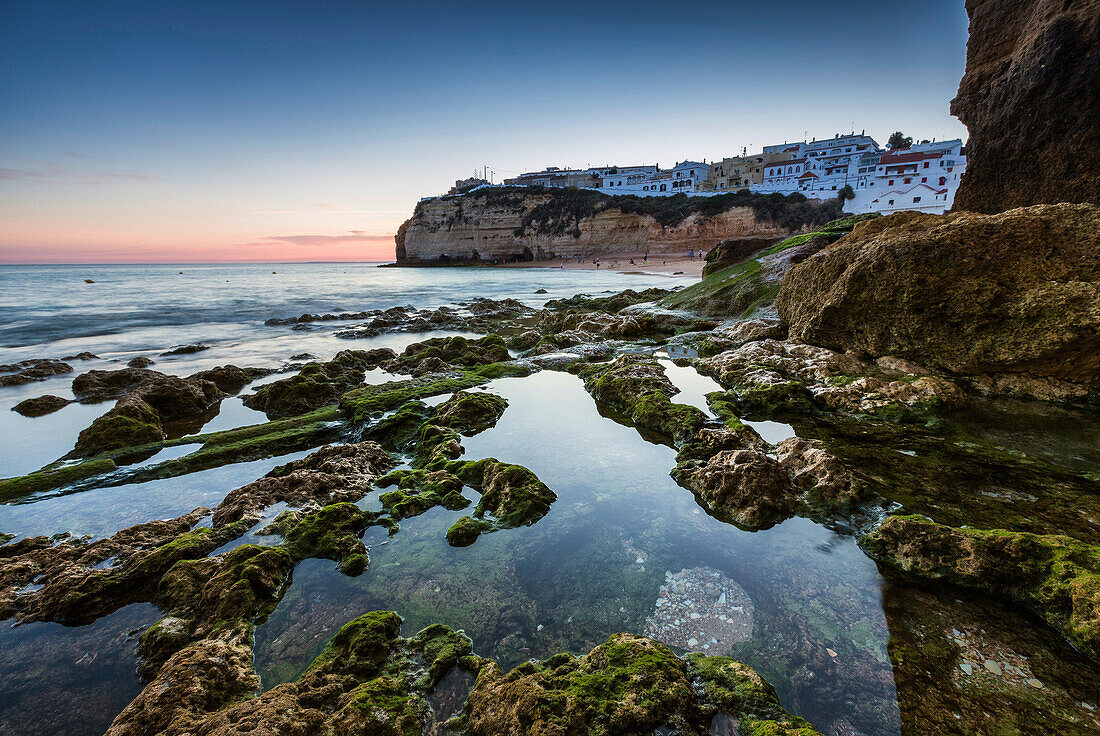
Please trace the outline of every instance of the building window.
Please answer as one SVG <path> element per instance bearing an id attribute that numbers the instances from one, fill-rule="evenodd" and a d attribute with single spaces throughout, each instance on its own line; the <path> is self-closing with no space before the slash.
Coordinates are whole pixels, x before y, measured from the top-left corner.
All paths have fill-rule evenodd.
<path id="1" fill-rule="evenodd" d="M 920 202 L 921 201 L 921 197 L 919 196 L 917 196 L 913 198 L 913 202 L 916 203 Z"/>
<path id="2" fill-rule="evenodd" d="M 927 181 L 927 177 L 922 177 L 921 181 L 923 182 L 921 183 L 926 183 Z"/>
<path id="3" fill-rule="evenodd" d="M 904 181 L 905 184 L 907 184 L 911 183 L 911 178 L 905 178 Z"/>
<path id="4" fill-rule="evenodd" d="M 924 162 L 924 168 L 929 168 L 930 162 L 926 162 L 928 161 Z"/>
<path id="5" fill-rule="evenodd" d="M 889 205 L 893 205 L 895 200 L 891 199 L 887 201 Z"/>

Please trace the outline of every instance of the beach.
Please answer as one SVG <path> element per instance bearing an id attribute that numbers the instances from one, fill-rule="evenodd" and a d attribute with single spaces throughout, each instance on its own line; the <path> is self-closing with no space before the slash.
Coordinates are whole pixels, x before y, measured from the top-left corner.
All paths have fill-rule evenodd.
<path id="1" fill-rule="evenodd" d="M 706 261 L 697 253 L 692 257 L 686 252 L 680 252 L 664 254 L 651 254 L 647 260 L 643 251 L 623 251 L 579 258 L 537 261 L 528 261 L 497 264 L 491 267 L 518 268 L 546 268 L 572 270 L 596 270 L 638 274 L 654 274 L 701 277 Z"/>

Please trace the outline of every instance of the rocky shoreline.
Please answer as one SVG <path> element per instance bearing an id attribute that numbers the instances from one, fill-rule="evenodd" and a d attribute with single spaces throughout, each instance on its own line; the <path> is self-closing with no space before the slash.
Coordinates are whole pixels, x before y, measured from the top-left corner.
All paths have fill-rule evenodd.
<path id="1" fill-rule="evenodd" d="M 0 618 L 85 625 L 136 601 L 154 603 L 165 615 L 139 639 L 140 670 L 148 684 L 108 733 L 237 733 L 242 722 L 268 733 L 294 728 L 397 733 L 423 728 L 471 733 L 794 733 L 817 733 L 781 708 L 772 690 L 751 668 L 725 657 L 730 645 L 753 635 L 753 600 L 714 569 L 670 572 L 644 637 L 622 633 L 580 657 L 567 653 L 505 672 L 474 654 L 465 635 L 437 625 L 405 640 L 396 635 L 397 614 L 372 612 L 346 625 L 302 678 L 253 698 L 259 683 L 252 664 L 252 631 L 277 605 L 301 560 L 331 559 L 345 575 L 358 576 L 372 564 L 362 537 L 371 526 L 399 536 L 403 521 L 441 508 L 468 511 L 445 532 L 452 548 L 477 544 L 484 535 L 539 523 L 558 498 L 530 469 L 493 458 L 464 460 L 463 440 L 493 427 L 507 413 L 508 401 L 477 388 L 493 380 L 551 370 L 570 372 L 611 416 L 678 450 L 672 476 L 708 514 L 744 529 L 764 529 L 798 515 L 853 535 L 889 578 L 963 589 L 1028 608 L 1090 658 L 1100 658 L 1100 490 L 1097 474 L 1066 469 L 976 438 L 945 435 L 945 419 L 985 395 L 1012 396 L 1094 411 L 1099 393 L 1089 335 L 1100 323 L 1093 300 L 1065 297 L 1019 346 L 994 336 L 978 357 L 958 357 L 959 344 L 931 339 L 944 316 L 925 305 L 918 290 L 887 284 L 912 272 L 882 266 L 902 256 L 909 241 L 969 227 L 982 232 L 1047 217 L 1063 228 L 1043 256 L 1060 274 L 1012 304 L 1049 300 L 1053 282 L 1076 294 L 1096 283 L 1100 209 L 1036 207 L 989 217 L 841 221 L 768 247 L 682 291 L 654 290 L 560 300 L 535 311 L 518 302 L 473 301 L 462 308 L 341 314 L 347 339 L 443 327 L 484 334 L 484 338 L 433 338 L 396 350 L 344 350 L 329 361 L 308 363 L 243 397 L 268 423 L 196 436 L 215 404 L 264 372 L 229 365 L 182 379 L 144 368 L 86 372 L 73 379 L 77 400 L 118 402 L 82 432 L 68 460 L 0 484 L 7 500 L 53 487 L 170 477 L 299 448 L 321 448 L 227 494 L 218 507 L 132 527 L 100 540 L 26 537 L 0 545 Z M 677 361 L 714 378 L 723 389 L 707 396 L 710 413 L 683 403 L 653 351 L 676 347 Z M 1049 685 L 1009 657 L 983 664 L 1017 709 Z M 865 302 L 877 293 L 906 298 L 879 312 L 891 334 L 928 336 L 917 349 L 880 339 Z M 454 667 L 470 689 L 444 717 L 433 712 L 430 699 Z M 881 291 L 847 290 L 836 297 L 838 259 L 853 280 L 867 258 Z M 798 435 L 773 446 L 750 426 L 760 420 L 788 422 Z M 167 461 L 135 464 L 166 446 L 196 447 Z M 1080 701 L 1075 730 L 1100 726 L 1089 714 L 1100 704 Z M 978 267 L 953 234 L 957 258 L 975 268 L 1004 268 L 1003 257 Z M 325 314 L 268 321 L 273 330 L 326 319 Z M 380 368 L 395 379 L 364 386 L 364 372 Z M 846 297 L 863 325 L 849 338 Z M 356 504 L 381 488 L 379 512 Z M 1028 289 L 1025 282 L 989 276 L 1003 288 Z M 272 544 L 237 543 L 250 530 Z M 265 510 L 277 505 L 288 509 L 262 524 Z M 970 676 L 977 654 L 958 664 Z M 902 713 L 907 724 L 932 716 Z"/>

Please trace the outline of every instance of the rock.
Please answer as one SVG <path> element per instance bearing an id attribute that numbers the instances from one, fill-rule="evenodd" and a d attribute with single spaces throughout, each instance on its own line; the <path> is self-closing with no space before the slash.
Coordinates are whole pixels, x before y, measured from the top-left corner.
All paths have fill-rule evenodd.
<path id="1" fill-rule="evenodd" d="M 1100 548 L 1063 535 L 1042 535 L 993 529 L 956 528 L 934 523 L 921 516 L 891 516 L 884 520 L 878 530 L 860 540 L 860 546 L 876 560 L 913 577 L 967 587 L 1029 607 L 1094 659 L 1100 657 Z"/>
<path id="2" fill-rule="evenodd" d="M 491 528 L 491 524 L 483 520 L 475 519 L 469 516 L 462 516 L 448 529 L 446 536 L 448 543 L 454 547 L 464 547 L 469 546 L 475 542 L 481 533 Z"/>
<path id="3" fill-rule="evenodd" d="M 705 462 L 679 463 L 673 472 L 673 478 L 681 485 L 694 492 L 713 513 L 745 528 L 767 528 L 793 515 L 799 500 L 790 479 L 776 460 L 757 450 L 745 449 L 720 451 Z"/>
<path id="4" fill-rule="evenodd" d="M 1004 0 L 966 0 L 970 23 L 966 70 L 950 110 L 968 127 L 967 167 L 954 201 L 954 209 L 990 213 L 1040 203 L 1083 202 L 1100 203 L 1100 83 L 1100 9 L 1095 2 L 1051 2 L 1015 3 Z"/>
<path id="5" fill-rule="evenodd" d="M 84 351 L 77 354 L 63 357 L 62 360 L 67 361 L 79 360 L 83 361 L 100 359 L 98 358 L 100 357 L 90 352 Z"/>
<path id="6" fill-rule="evenodd" d="M 192 379 L 211 381 L 222 391 L 227 394 L 236 394 L 247 385 L 258 378 L 274 373 L 273 369 L 253 368 L 242 368 L 232 365 L 225 365 L 202 371 L 191 376 Z"/>
<path id="7" fill-rule="evenodd" d="M 860 224 L 852 234 L 795 267 L 786 276 L 776 304 L 783 319 L 790 325 L 790 339 L 838 350 L 864 351 L 872 356 L 897 356 L 958 374 L 1023 373 L 1094 386 L 1100 383 L 1100 207 L 1093 205 L 1038 205 L 990 216 L 963 212 L 943 216 L 903 213 Z"/>
<path id="8" fill-rule="evenodd" d="M 177 347 L 167 350 L 160 355 L 164 356 L 168 356 L 192 354 L 204 351 L 210 349 L 211 346 L 200 343 L 196 343 Z"/>
<path id="9" fill-rule="evenodd" d="M 24 400 L 15 405 L 12 410 L 26 417 L 39 417 L 56 411 L 66 406 L 71 402 L 67 399 L 53 395 L 44 395 Z"/>
<path id="10" fill-rule="evenodd" d="M 61 361 L 49 359 L 29 359 L 13 364 L 0 365 L 0 387 L 21 385 L 37 381 L 45 380 L 50 377 L 72 372 L 72 367 Z"/>
<path id="11" fill-rule="evenodd" d="M 751 668 L 730 658 L 690 655 L 685 663 L 660 642 L 630 634 L 615 634 L 581 658 L 562 653 L 540 662 L 526 662 L 504 675 L 492 661 L 482 666 L 467 703 L 467 725 L 470 736 L 589 734 L 611 736 L 668 732 L 697 736 L 709 733 L 709 725 L 720 712 L 729 719 L 732 733 L 817 734 L 804 720 L 791 717 L 780 705 L 773 689 Z"/>
<path id="12" fill-rule="evenodd" d="M 729 239 L 719 242 L 707 252 L 705 258 L 706 264 L 703 270 L 703 277 L 707 276 L 744 260 L 754 254 L 782 240 L 784 238 L 739 238 Z"/>
<path id="13" fill-rule="evenodd" d="M 138 356 L 127 362 L 127 366 L 133 368 L 146 368 L 155 364 L 155 361 L 150 358 L 143 356 Z"/>
<path id="14" fill-rule="evenodd" d="M 332 360 L 325 363 L 308 363 L 293 377 L 272 382 L 258 388 L 255 393 L 243 397 L 244 406 L 264 412 L 270 417 L 296 416 L 337 402 L 343 394 L 363 384 L 366 370 L 375 367 L 395 357 L 394 352 L 386 347 L 368 351 L 348 350 L 339 352 Z"/>
<path id="15" fill-rule="evenodd" d="M 396 373 L 410 373 L 426 359 L 437 358 L 441 363 L 432 363 L 433 366 L 441 365 L 447 368 L 472 368 L 498 362 L 511 360 L 511 356 L 503 340 L 499 335 L 492 334 L 476 340 L 470 340 L 461 336 L 442 338 L 435 338 L 408 345 L 400 356 L 384 365 L 388 371 Z"/>
<path id="16" fill-rule="evenodd" d="M 399 637 L 401 618 L 388 610 L 366 613 L 342 627 L 297 682 L 283 684 L 254 697 L 243 698 L 260 684 L 251 668 L 251 646 L 244 626 L 216 635 L 178 653 L 163 666 L 157 677 L 114 722 L 107 736 L 132 736 L 139 734 L 234 736 L 245 731 L 258 735 L 291 734 L 365 734 L 395 736 L 424 732 L 433 718 L 427 696 L 456 665 L 477 666 L 468 637 L 445 626 L 432 625 L 410 638 Z"/>
<path id="17" fill-rule="evenodd" d="M 497 395 L 484 392 L 473 393 L 460 391 L 438 407 L 432 422 L 437 425 L 450 428 L 465 436 L 472 436 L 496 425 L 503 414 L 508 404 L 507 400 Z"/>
<path id="18" fill-rule="evenodd" d="M 150 380 L 167 378 L 167 374 L 138 368 L 129 368 L 118 370 L 93 370 L 76 376 L 73 381 L 72 390 L 77 399 L 83 403 L 95 403 L 124 396 L 140 384 Z"/>
<path id="19" fill-rule="evenodd" d="M 584 366 L 579 372 L 586 389 L 594 398 L 623 412 L 639 426 L 659 432 L 670 437 L 678 444 L 682 444 L 695 435 L 706 421 L 706 415 L 696 407 L 673 403 L 670 398 L 678 393 L 665 374 L 664 369 L 654 357 L 646 355 L 628 354 L 621 355 L 610 363 Z"/>
<path id="20" fill-rule="evenodd" d="M 538 294 L 545 294 L 549 292 L 544 288 L 539 288 L 533 293 Z"/>
<path id="21" fill-rule="evenodd" d="M 211 413 L 224 395 L 213 382 L 194 378 L 184 379 L 148 371 L 149 375 L 120 400 L 115 407 L 80 432 L 73 454 L 86 457 L 106 451 L 138 446 L 163 439 L 167 424 L 175 422 L 199 422 L 192 428 L 197 429 L 211 417 Z M 126 369 L 110 373 L 123 373 L 141 369 Z"/>
<path id="22" fill-rule="evenodd" d="M 265 477 L 229 492 L 215 511 L 212 524 L 218 529 L 281 502 L 297 508 L 310 505 L 323 506 L 339 502 L 357 502 L 369 491 L 374 480 L 395 466 L 395 460 L 376 443 L 368 441 L 341 445 L 326 446 L 301 459 L 275 468 Z"/>

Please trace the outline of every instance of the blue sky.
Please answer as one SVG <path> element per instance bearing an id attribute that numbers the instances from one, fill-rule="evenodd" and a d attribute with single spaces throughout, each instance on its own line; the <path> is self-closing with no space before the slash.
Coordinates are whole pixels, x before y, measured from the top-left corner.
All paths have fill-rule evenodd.
<path id="1" fill-rule="evenodd" d="M 896 128 L 918 138 L 965 137 L 965 129 L 947 111 L 965 64 L 966 18 L 961 0 L 932 0 L 919 6 L 894 2 L 557 3 L 185 2 L 7 2 L 0 10 L 0 261 L 220 260 L 366 258 L 392 253 L 392 235 L 420 196 L 437 193 L 486 164 L 500 176 L 546 165 L 658 163 L 665 167 L 685 158 L 709 160 L 778 142 L 864 128 L 881 142 Z"/>

